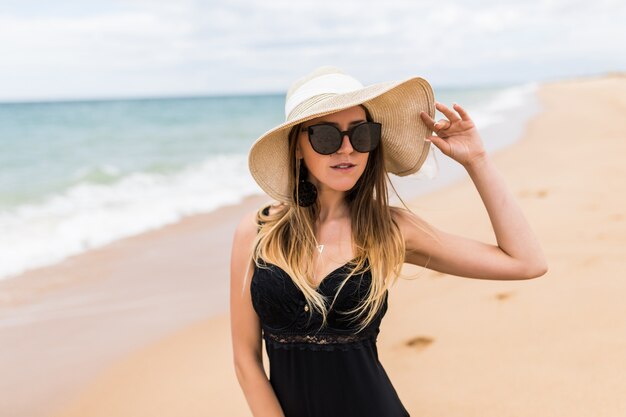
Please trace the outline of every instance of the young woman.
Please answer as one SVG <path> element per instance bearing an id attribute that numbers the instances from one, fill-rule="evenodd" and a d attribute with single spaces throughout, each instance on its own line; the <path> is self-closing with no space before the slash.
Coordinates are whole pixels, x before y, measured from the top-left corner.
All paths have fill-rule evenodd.
<path id="1" fill-rule="evenodd" d="M 250 213 L 241 220 L 234 237 L 231 261 L 231 325 L 235 371 L 253 416 L 320 417 L 399 417 L 408 415 L 377 356 L 376 339 L 387 305 L 388 290 L 398 278 L 404 262 L 463 277 L 498 280 L 531 279 L 547 272 L 545 257 L 521 211 L 484 149 L 479 135 L 468 113 L 458 104 L 451 109 L 435 101 L 430 85 L 419 77 L 365 87 L 355 79 L 333 67 L 322 67 L 294 83 L 287 93 L 285 109 L 286 122 L 267 132 L 254 143 L 249 154 L 249 168 L 256 181 L 276 203 Z M 424 162 L 431 142 L 449 157 L 463 165 L 474 182 L 488 212 L 497 240 L 497 246 L 446 233 L 430 225 L 407 208 L 389 206 L 387 190 L 388 172 L 401 176 L 416 172 Z M 268 353 L 270 376 L 266 377 L 262 359 L 262 339 Z M 447 117 L 434 123 L 435 107 Z"/>

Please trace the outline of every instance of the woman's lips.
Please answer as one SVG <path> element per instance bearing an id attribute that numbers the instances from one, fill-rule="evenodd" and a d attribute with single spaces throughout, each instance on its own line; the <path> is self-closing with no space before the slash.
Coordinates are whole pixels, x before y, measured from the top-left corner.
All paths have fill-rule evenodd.
<path id="1" fill-rule="evenodd" d="M 355 165 L 350 163 L 346 163 L 348 164 L 340 164 L 330 167 L 333 169 L 342 172 L 348 172 L 354 169 Z"/>

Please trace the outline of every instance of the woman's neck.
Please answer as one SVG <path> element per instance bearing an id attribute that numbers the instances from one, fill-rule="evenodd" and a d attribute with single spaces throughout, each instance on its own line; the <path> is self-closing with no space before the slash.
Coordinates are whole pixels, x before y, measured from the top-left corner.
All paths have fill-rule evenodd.
<path id="1" fill-rule="evenodd" d="M 321 224 L 331 221 L 336 221 L 342 219 L 344 219 L 349 216 L 349 207 L 345 200 L 345 192 L 333 190 L 322 190 L 318 192 L 318 201 L 320 206 L 320 210 L 318 218 L 318 222 Z"/>

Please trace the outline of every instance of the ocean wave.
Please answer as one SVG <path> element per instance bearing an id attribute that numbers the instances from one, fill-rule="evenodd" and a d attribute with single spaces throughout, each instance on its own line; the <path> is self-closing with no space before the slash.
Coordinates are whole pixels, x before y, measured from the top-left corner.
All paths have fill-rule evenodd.
<path id="1" fill-rule="evenodd" d="M 112 183 L 120 179 L 123 174 L 120 168 L 111 164 L 97 164 L 99 165 L 82 167 L 75 171 L 72 176 L 72 180 L 77 184 L 86 183 L 107 184 Z"/>
<path id="2" fill-rule="evenodd" d="M 262 192 L 248 173 L 246 154 L 212 156 L 198 164 L 190 165 L 177 173 L 168 175 L 153 173 L 137 172 L 125 175 L 110 183 L 99 183 L 93 180 L 93 174 L 87 171 L 81 174 L 82 180 L 62 193 L 51 197 L 41 203 L 21 205 L 0 213 L 0 277 L 8 277 L 32 268 L 52 264 L 72 255 L 102 246 L 115 240 L 173 223 L 185 216 L 213 210 L 221 206 L 238 203 L 244 196 Z M 107 176 L 115 176 L 119 171 L 112 166 L 104 169 Z"/>
<path id="3" fill-rule="evenodd" d="M 499 90 L 492 95 L 489 99 L 484 102 L 476 104 L 473 108 L 471 116 L 478 128 L 482 129 L 506 121 L 509 114 L 517 109 L 527 105 L 530 97 L 535 94 L 538 84 L 534 82 L 518 85 Z"/>

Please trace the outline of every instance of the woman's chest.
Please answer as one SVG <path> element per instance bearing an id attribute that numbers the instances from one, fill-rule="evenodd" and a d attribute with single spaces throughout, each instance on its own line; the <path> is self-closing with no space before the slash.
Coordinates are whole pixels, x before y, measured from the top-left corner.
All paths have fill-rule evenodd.
<path id="1" fill-rule="evenodd" d="M 305 333 L 319 329 L 322 323 L 322 315 L 316 310 L 311 311 L 302 292 L 287 273 L 277 266 L 269 263 L 263 268 L 255 268 L 251 283 L 251 294 L 253 306 L 259 317 L 264 328 L 277 332 Z M 353 310 L 366 301 L 371 284 L 371 273 L 367 271 L 352 275 L 349 279 L 345 280 L 351 270 L 345 264 L 330 273 L 320 282 L 317 292 L 327 298 L 327 305 L 331 306 L 327 315 L 328 331 L 340 333 L 351 333 L 356 328 Z"/>

